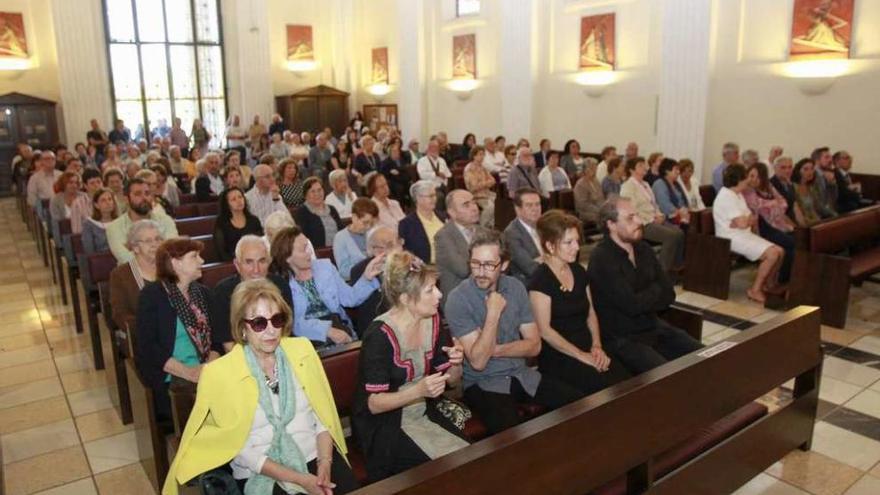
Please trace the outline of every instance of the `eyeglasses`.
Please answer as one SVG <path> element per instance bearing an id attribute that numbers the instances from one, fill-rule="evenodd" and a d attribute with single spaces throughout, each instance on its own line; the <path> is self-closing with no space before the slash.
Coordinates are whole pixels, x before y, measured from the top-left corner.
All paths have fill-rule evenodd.
<path id="1" fill-rule="evenodd" d="M 264 317 L 260 316 L 250 319 L 243 319 L 249 325 L 253 331 L 258 333 L 264 331 L 267 327 L 267 326 L 270 321 L 274 328 L 281 329 L 287 324 L 287 316 L 283 313 L 276 313 L 268 319 Z"/>
<path id="2" fill-rule="evenodd" d="M 492 272 L 499 268 L 503 261 L 493 262 L 482 262 L 475 260 L 470 260 L 469 263 L 470 268 L 474 271 L 485 270 L 489 272 Z"/>

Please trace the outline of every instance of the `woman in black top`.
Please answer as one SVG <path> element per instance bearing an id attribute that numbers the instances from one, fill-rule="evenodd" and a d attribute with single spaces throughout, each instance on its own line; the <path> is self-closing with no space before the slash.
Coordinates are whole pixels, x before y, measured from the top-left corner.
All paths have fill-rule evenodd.
<path id="1" fill-rule="evenodd" d="M 234 258 L 235 248 L 239 240 L 245 235 L 251 234 L 259 236 L 263 236 L 263 230 L 259 219 L 248 211 L 247 201 L 243 192 L 237 186 L 223 191 L 219 198 L 219 210 L 216 220 L 214 232 L 214 242 L 220 261 L 229 261 Z"/>
<path id="2" fill-rule="evenodd" d="M 153 390 L 155 411 L 160 419 L 171 419 L 171 407 L 168 388 L 173 378 L 198 383 L 203 364 L 219 357 L 220 345 L 212 338 L 211 305 L 210 290 L 196 281 L 201 277 L 204 261 L 199 254 L 203 247 L 201 242 L 185 238 L 175 238 L 163 242 L 156 251 L 156 281 L 146 284 L 140 292 L 136 323 L 133 336 L 135 362 L 142 380 Z"/>
<path id="3" fill-rule="evenodd" d="M 331 246 L 336 233 L 344 228 L 341 218 L 333 206 L 326 204 L 323 186 L 319 178 L 315 177 L 310 177 L 304 181 L 305 203 L 296 209 L 293 216 L 296 223 L 300 228 L 305 236 L 310 240 L 315 248 Z"/>
<path id="4" fill-rule="evenodd" d="M 544 263 L 538 266 L 532 275 L 529 285 L 529 296 L 536 323 L 546 344 L 542 348 L 539 357 L 539 370 L 543 373 L 563 381 L 579 390 L 586 396 L 603 389 L 628 377 L 627 373 L 617 361 L 613 361 L 603 352 L 597 316 L 590 303 L 589 282 L 586 271 L 578 262 L 580 221 L 575 217 L 557 210 L 542 215 L 536 226 L 544 255 Z"/>

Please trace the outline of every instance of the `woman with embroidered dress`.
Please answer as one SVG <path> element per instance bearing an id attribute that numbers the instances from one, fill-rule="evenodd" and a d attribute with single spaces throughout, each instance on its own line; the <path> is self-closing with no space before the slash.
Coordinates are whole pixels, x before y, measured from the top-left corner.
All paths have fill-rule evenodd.
<path id="1" fill-rule="evenodd" d="M 353 420 L 353 430 L 366 457 L 368 480 L 377 481 L 468 446 L 460 431 L 468 416 L 465 410 L 440 398 L 448 385 L 454 386 L 462 377 L 463 350 L 458 342 L 450 342 L 448 334 L 442 333 L 438 311 L 441 295 L 436 286 L 437 270 L 409 252 L 402 251 L 389 254 L 383 275 L 383 296 L 394 305 L 389 311 L 377 317 L 365 333 L 361 352 L 358 384 L 356 390 Z"/>

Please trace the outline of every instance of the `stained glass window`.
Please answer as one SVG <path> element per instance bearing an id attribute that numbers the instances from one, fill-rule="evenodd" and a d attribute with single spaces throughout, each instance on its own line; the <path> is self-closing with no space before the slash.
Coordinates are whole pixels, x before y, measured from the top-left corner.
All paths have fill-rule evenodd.
<path id="1" fill-rule="evenodd" d="M 150 139 L 146 129 L 155 129 L 163 119 L 170 126 L 174 118 L 181 118 L 183 129 L 189 134 L 195 119 L 201 119 L 212 136 L 211 147 L 220 147 L 224 138 L 226 114 L 225 83 L 219 8 L 219 0 L 104 0 L 107 40 L 109 47 L 111 80 L 115 102 L 115 115 L 124 121 L 134 138 Z"/>

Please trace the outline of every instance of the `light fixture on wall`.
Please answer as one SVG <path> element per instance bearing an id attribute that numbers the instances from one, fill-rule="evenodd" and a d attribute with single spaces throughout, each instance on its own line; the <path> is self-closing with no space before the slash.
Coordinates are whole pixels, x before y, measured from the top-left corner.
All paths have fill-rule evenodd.
<path id="1" fill-rule="evenodd" d="M 478 80 L 473 78 L 452 79 L 447 85 L 449 89 L 456 93 L 456 96 L 461 100 L 467 100 L 472 96 L 473 92 L 479 85 Z"/>
<path id="2" fill-rule="evenodd" d="M 377 102 L 381 103 L 386 95 L 387 95 L 393 90 L 392 86 L 386 83 L 377 83 L 366 86 L 366 90 L 370 95 L 374 96 Z"/>
<path id="3" fill-rule="evenodd" d="M 580 72 L 575 75 L 575 82 L 583 87 L 585 92 L 588 96 L 596 98 L 602 96 L 608 86 L 612 84 L 617 80 L 617 76 L 616 72 L 607 70 L 601 71 L 584 71 Z"/>
<path id="4" fill-rule="evenodd" d="M 318 67 L 318 62 L 314 60 L 288 60 L 286 63 L 286 67 L 288 71 L 292 72 L 295 76 L 299 77 L 303 77 L 306 72 L 315 71 Z"/>
<path id="5" fill-rule="evenodd" d="M 818 95 L 826 93 L 833 85 L 838 78 L 849 72 L 849 64 L 847 60 L 814 60 L 800 61 L 788 63 L 783 66 L 783 74 L 795 80 L 801 92 L 807 95 Z"/>

